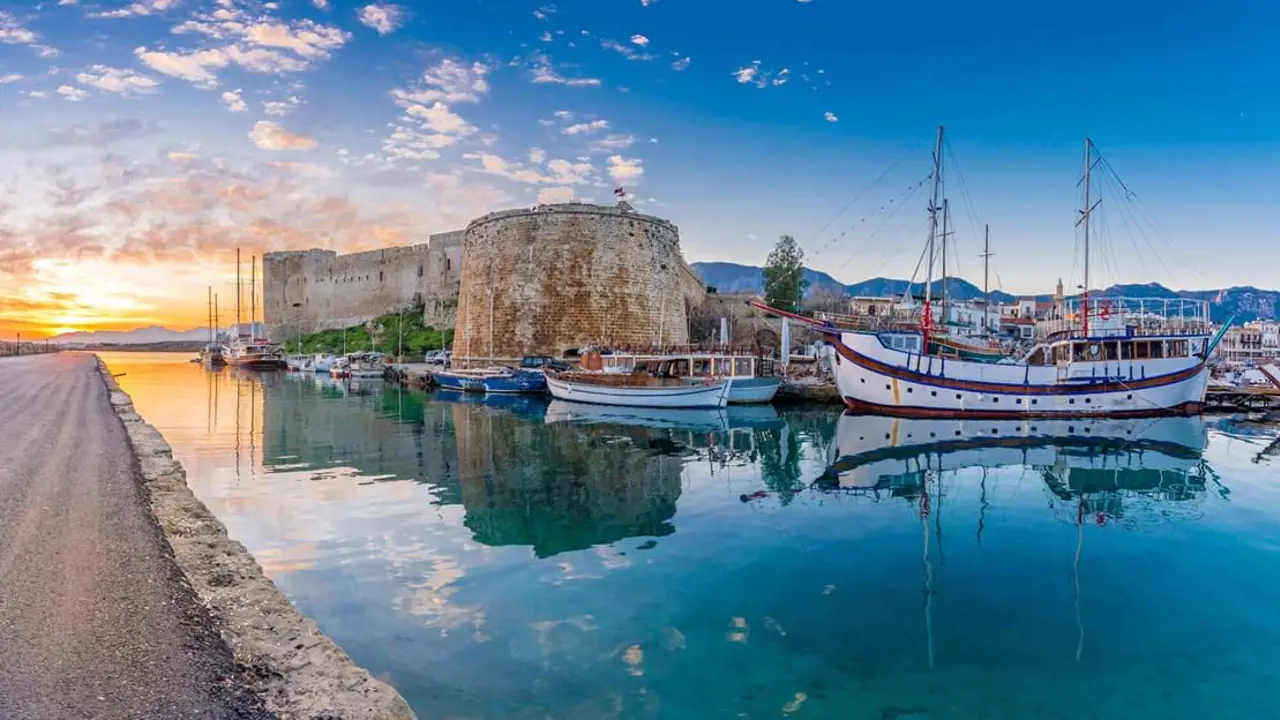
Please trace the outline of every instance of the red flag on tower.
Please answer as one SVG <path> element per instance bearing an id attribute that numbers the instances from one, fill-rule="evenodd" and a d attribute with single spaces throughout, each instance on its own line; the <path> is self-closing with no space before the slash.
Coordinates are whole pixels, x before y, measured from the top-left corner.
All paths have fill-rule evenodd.
<path id="1" fill-rule="evenodd" d="M 625 198 L 626 192 L 623 187 L 619 186 L 614 189 L 614 195 L 621 198 Z"/>

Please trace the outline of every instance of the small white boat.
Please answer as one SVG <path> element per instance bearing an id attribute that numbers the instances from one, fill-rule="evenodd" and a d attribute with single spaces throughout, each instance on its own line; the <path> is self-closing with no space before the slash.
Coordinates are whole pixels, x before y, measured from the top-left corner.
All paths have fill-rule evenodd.
<path id="1" fill-rule="evenodd" d="M 354 353 L 346 356 L 347 365 L 346 370 L 346 376 L 354 378 L 382 378 L 385 374 L 387 365 L 384 361 L 384 354 L 375 352 L 367 353 Z"/>
<path id="2" fill-rule="evenodd" d="M 627 351 L 603 351 L 590 353 L 584 361 L 584 367 L 589 363 L 606 374 L 627 374 L 665 364 L 672 376 L 691 379 L 732 380 L 727 401 L 731 404 L 763 404 L 771 402 L 780 386 L 782 378 L 778 373 L 775 362 L 750 348 L 718 346 L 705 348 L 669 348 L 661 352 Z"/>
<path id="3" fill-rule="evenodd" d="M 584 372 L 547 373 L 547 387 L 554 398 L 571 402 L 630 407 L 661 408 L 721 408 L 727 406 L 731 380 L 696 382 L 642 376 Z"/>
<path id="4" fill-rule="evenodd" d="M 309 372 L 314 370 L 314 358 L 306 355 L 291 355 L 285 357 L 285 363 L 288 370 L 294 372 Z"/>
<path id="5" fill-rule="evenodd" d="M 600 424 L 634 426 L 665 430 L 691 430 L 702 432 L 726 431 L 730 428 L 726 408 L 660 408 L 614 407 L 571 402 L 555 399 L 547 405 L 544 417 L 546 423 Z"/>
<path id="6" fill-rule="evenodd" d="M 335 359 L 334 355 L 324 354 L 317 354 L 312 359 L 312 367 L 315 372 L 320 373 L 329 373 Z"/>

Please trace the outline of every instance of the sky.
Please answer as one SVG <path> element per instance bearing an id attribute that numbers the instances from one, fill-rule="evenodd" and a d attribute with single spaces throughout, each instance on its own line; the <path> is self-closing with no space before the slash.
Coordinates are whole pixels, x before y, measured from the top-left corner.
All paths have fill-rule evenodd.
<path id="1" fill-rule="evenodd" d="M 1272 36 L 1280 4 L 1263 2 L 921 2 L 864 4 L 837 0 L 754 0 L 733 5 L 705 0 L 437 0 L 399 3 L 333 0 L 12 0 L 0 3 L 0 337 L 40 337 L 73 330 L 203 326 L 210 285 L 223 309 L 233 303 L 236 247 L 248 258 L 266 251 L 322 247 L 344 252 L 420 242 L 492 210 L 571 200 L 612 202 L 620 185 L 635 208 L 676 222 L 686 259 L 762 265 L 779 234 L 796 236 L 811 266 L 849 283 L 877 276 L 912 277 L 928 232 L 928 196 L 936 127 L 946 126 L 942 182 L 950 213 L 949 273 L 982 283 L 981 236 L 990 227 L 992 286 L 1014 293 L 1049 292 L 1059 277 L 1070 287 L 1084 281 L 1081 227 L 1083 139 L 1090 136 L 1104 159 L 1094 169 L 1090 285 L 1155 281 L 1174 288 L 1280 287 L 1274 184 L 1280 165 L 1279 45 Z"/>

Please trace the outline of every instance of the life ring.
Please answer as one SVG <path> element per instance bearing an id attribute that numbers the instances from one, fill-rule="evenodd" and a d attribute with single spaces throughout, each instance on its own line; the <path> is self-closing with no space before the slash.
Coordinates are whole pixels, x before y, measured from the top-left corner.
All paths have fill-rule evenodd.
<path id="1" fill-rule="evenodd" d="M 1090 355 L 1095 357 L 1099 355 L 1101 350 L 1100 345 L 1096 344 L 1089 345 L 1089 351 Z"/>
<path id="2" fill-rule="evenodd" d="M 1100 319 L 1106 321 L 1111 318 L 1111 310 L 1109 305 L 1104 304 L 1101 307 L 1099 314 Z"/>

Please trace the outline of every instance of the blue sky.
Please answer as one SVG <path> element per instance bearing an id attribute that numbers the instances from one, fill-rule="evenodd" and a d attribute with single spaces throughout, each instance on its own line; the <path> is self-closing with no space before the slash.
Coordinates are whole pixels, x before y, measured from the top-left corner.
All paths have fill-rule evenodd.
<path id="1" fill-rule="evenodd" d="M 198 306 L 189 289 L 225 280 L 232 247 L 256 252 L 318 245 L 348 250 L 419 241 L 493 209 L 574 198 L 610 202 L 614 185 L 625 186 L 639 208 L 678 223 L 687 259 L 761 264 L 779 233 L 795 234 L 815 266 L 846 281 L 911 274 L 926 233 L 925 191 L 905 192 L 927 176 L 935 126 L 948 127 L 947 188 L 956 219 L 955 252 L 962 274 L 980 281 L 979 227 L 990 223 L 997 283 L 1011 292 L 1044 292 L 1059 278 L 1080 282 L 1079 232 L 1075 227 L 1082 138 L 1091 136 L 1137 198 L 1124 201 L 1116 184 L 1103 184 L 1104 202 L 1095 226 L 1094 283 L 1158 281 L 1175 287 L 1280 286 L 1271 182 L 1280 166 L 1275 83 L 1280 47 L 1272 37 L 1280 12 L 1276 3 L 919 3 L 865 5 L 834 0 L 762 0 L 736 5 L 688 0 L 345 2 L 341 0 L 131 0 L 7 2 L 0 14 L 0 278 L 8 282 L 0 318 L 57 309 L 66 327 L 95 323 L 90 306 L 135 320 L 167 320 Z"/>

